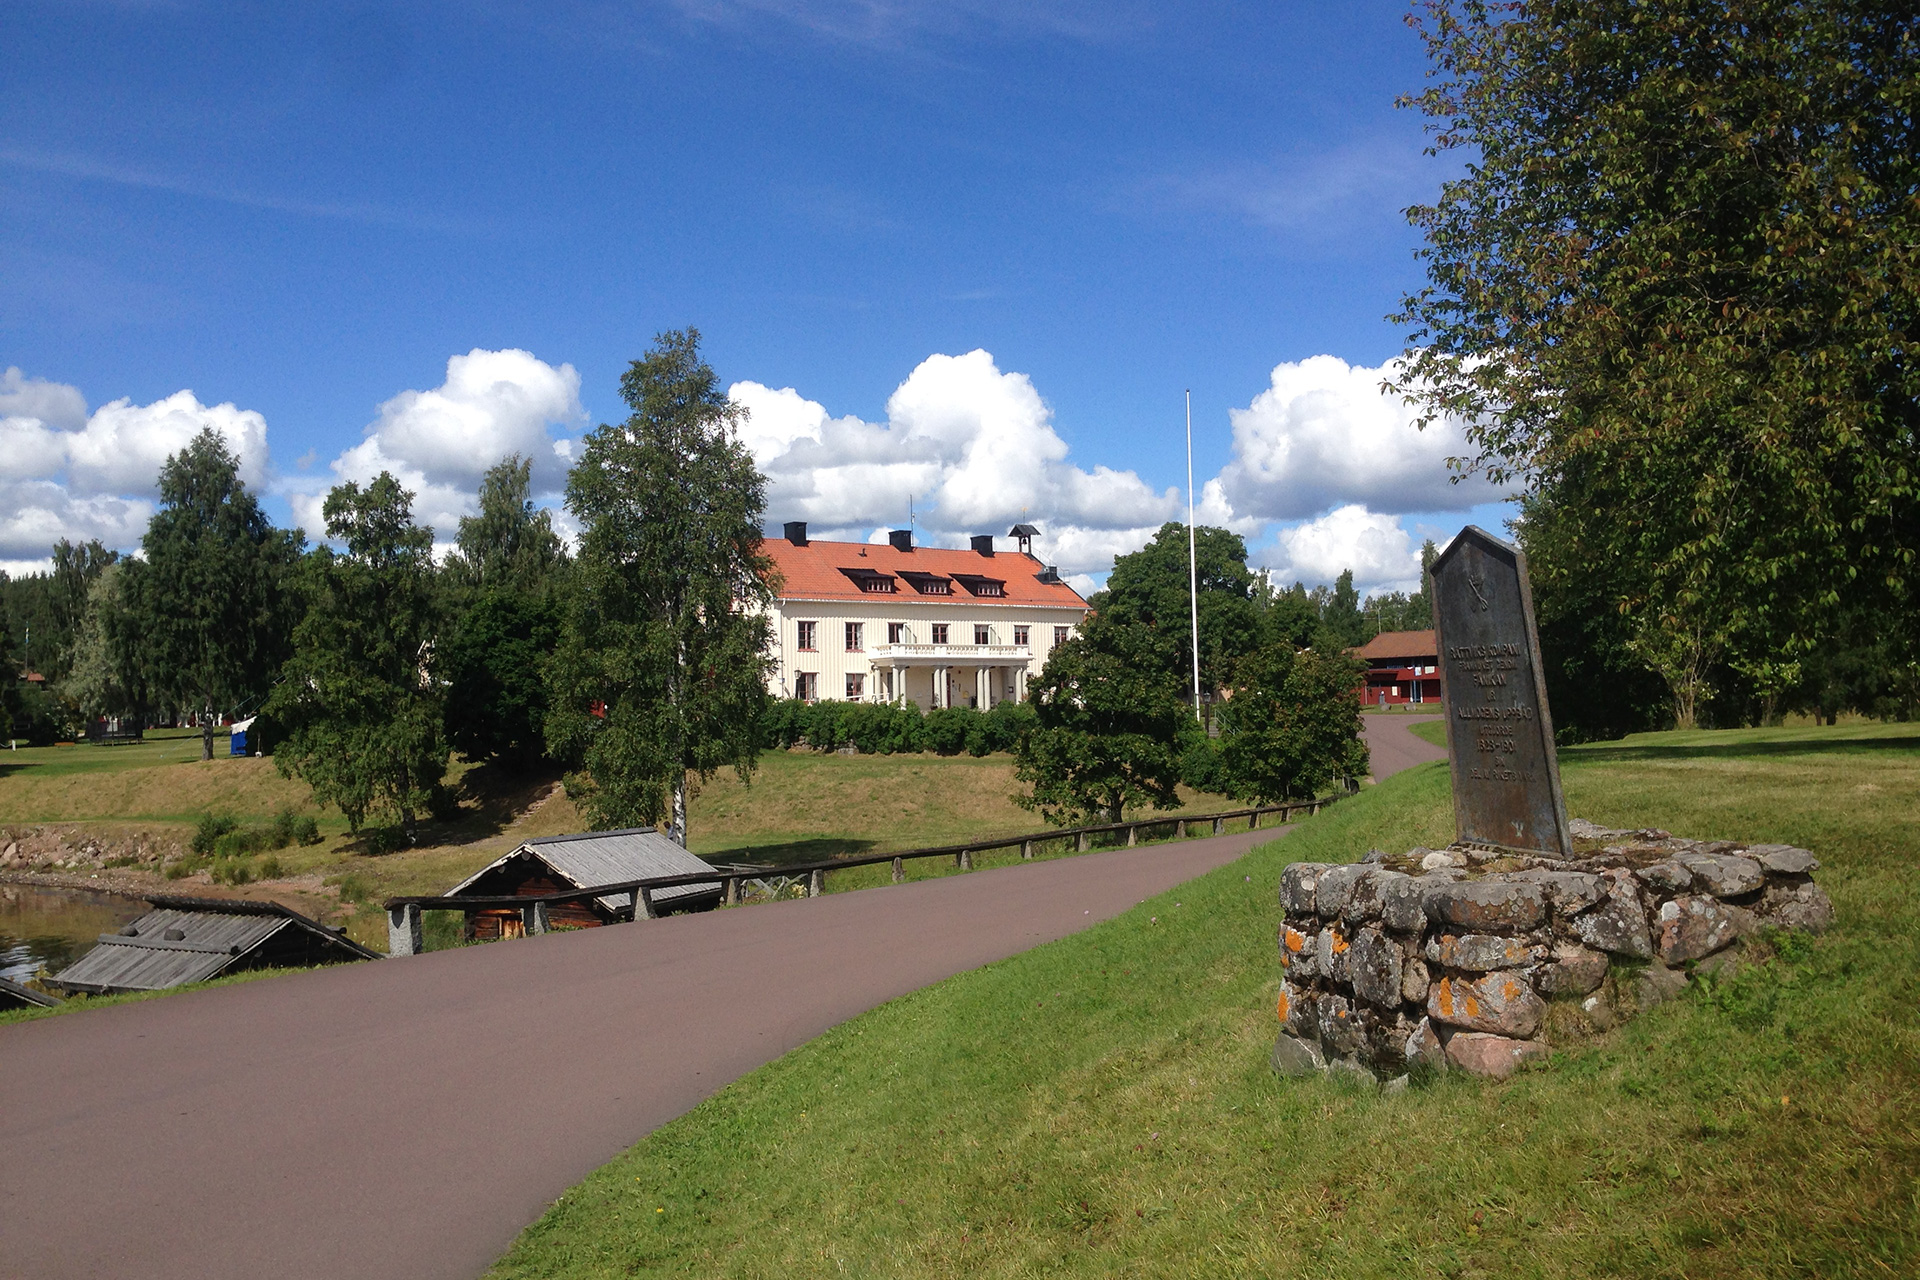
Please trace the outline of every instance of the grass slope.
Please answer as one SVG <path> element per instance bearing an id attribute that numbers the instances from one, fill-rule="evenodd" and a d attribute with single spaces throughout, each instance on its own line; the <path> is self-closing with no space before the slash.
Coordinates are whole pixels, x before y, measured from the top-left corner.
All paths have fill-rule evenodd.
<path id="1" fill-rule="evenodd" d="M 1912 1275 L 1920 1266 L 1920 976 L 1920 745 L 1909 729 L 1649 736 L 1562 754 L 1571 811 L 1603 823 L 1798 843 L 1817 850 L 1840 917 L 1834 933 L 1664 1007 L 1501 1086 L 1450 1075 L 1390 1096 L 1329 1079 L 1277 1080 L 1266 1067 L 1277 982 L 1275 880 L 1283 863 L 1445 841 L 1450 827 L 1445 769 L 1425 765 L 1343 802 L 1279 843 L 1100 927 L 889 1003 L 747 1076 L 589 1177 L 528 1230 L 495 1270 L 496 1277 L 606 1277 L 652 1270 L 711 1276 L 1854 1276 Z"/>

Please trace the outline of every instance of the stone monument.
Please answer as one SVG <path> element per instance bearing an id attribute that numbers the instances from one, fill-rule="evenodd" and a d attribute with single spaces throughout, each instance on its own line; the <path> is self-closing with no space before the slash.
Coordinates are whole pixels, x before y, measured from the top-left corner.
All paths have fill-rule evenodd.
<path id="1" fill-rule="evenodd" d="M 1458 842 L 1569 858 L 1572 854 L 1524 554 L 1515 547 L 1470 525 L 1435 560 L 1431 569 L 1431 593 L 1451 767 Z"/>
<path id="2" fill-rule="evenodd" d="M 1350 864 L 1293 863 L 1282 873 L 1278 1013 L 1283 1025 L 1271 1058 L 1278 1071 L 1342 1070 L 1394 1082 L 1416 1069 L 1458 1069 L 1498 1078 L 1564 1044 L 1601 1031 L 1683 988 L 1694 969 L 1735 963 L 1744 940 L 1765 928 L 1820 931 L 1832 921 L 1832 905 L 1811 877 L 1819 864 L 1808 851 L 1783 845 L 1683 839 L 1661 829 L 1609 830 L 1566 817 L 1524 556 L 1518 549 L 1471 526 L 1454 539 L 1432 566 L 1432 589 L 1456 819 L 1456 841 L 1445 850 L 1418 848 L 1396 856 L 1374 850 Z"/>

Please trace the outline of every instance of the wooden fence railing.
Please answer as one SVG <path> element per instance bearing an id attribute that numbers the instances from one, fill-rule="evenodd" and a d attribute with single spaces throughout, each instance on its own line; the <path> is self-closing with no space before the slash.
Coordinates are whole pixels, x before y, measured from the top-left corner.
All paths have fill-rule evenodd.
<path id="1" fill-rule="evenodd" d="M 951 857 L 961 870 L 971 870 L 974 854 L 1019 847 L 1023 861 L 1034 859 L 1036 846 L 1072 839 L 1075 852 L 1089 852 L 1096 836 L 1124 833 L 1126 848 L 1140 844 L 1142 830 L 1169 829 L 1172 841 L 1188 838 L 1195 826 L 1210 826 L 1209 835 L 1223 834 L 1229 821 L 1247 820 L 1249 831 L 1260 828 L 1262 816 L 1278 814 L 1283 824 L 1299 813 L 1314 814 L 1340 797 L 1337 793 L 1316 799 L 1250 807 L 1209 814 L 1143 818 L 1127 822 L 1042 831 L 1012 837 L 761 868 L 723 864 L 711 872 L 651 877 L 536 895 L 480 896 L 397 896 L 384 900 L 389 926 L 389 956 L 417 955 L 422 951 L 421 912 L 431 910 L 519 909 L 528 934 L 548 932 L 548 909 L 555 904 L 616 895 L 635 895 L 634 920 L 658 918 L 653 891 L 683 886 L 720 884 L 726 904 L 739 902 L 741 882 L 775 874 L 790 879 L 807 876 L 809 898 L 824 893 L 826 873 L 890 862 L 894 882 L 904 881 L 906 861 Z"/>

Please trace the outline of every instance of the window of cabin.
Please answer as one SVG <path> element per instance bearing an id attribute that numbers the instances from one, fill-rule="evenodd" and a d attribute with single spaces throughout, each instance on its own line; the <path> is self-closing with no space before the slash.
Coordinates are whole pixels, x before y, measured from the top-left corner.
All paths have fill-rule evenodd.
<path id="1" fill-rule="evenodd" d="M 845 676 L 845 696 L 847 701 L 858 701 L 862 699 L 864 694 L 864 674 L 850 673 Z"/>
<path id="2" fill-rule="evenodd" d="M 906 642 L 906 626 L 902 623 L 894 622 L 888 624 L 888 644 L 898 644 Z"/>
<path id="3" fill-rule="evenodd" d="M 1069 637 L 1070 628 L 1066 626 L 1055 626 L 1053 629 L 1053 644 L 1056 646 L 1066 643 Z"/>
<path id="4" fill-rule="evenodd" d="M 949 643 L 949 624 L 938 623 L 932 625 L 932 644 L 941 645 Z"/>
<path id="5" fill-rule="evenodd" d="M 859 622 L 846 622 L 845 627 L 845 648 L 847 652 L 860 652 L 863 647 L 863 624 Z"/>
<path id="6" fill-rule="evenodd" d="M 987 645 L 991 643 L 989 626 L 976 624 L 973 629 L 975 645 Z"/>
<path id="7" fill-rule="evenodd" d="M 802 672 L 795 675 L 796 697 L 805 702 L 813 702 L 818 700 L 818 673 L 808 672 Z"/>
<path id="8" fill-rule="evenodd" d="M 797 648 L 802 651 L 812 651 L 816 649 L 816 635 L 817 623 L 813 621 L 801 621 L 796 624 L 797 628 Z"/>
<path id="9" fill-rule="evenodd" d="M 1029 642 L 1029 626 L 1015 626 L 1014 631 L 1014 638 L 1013 643 L 1017 646 L 1027 646 Z"/>

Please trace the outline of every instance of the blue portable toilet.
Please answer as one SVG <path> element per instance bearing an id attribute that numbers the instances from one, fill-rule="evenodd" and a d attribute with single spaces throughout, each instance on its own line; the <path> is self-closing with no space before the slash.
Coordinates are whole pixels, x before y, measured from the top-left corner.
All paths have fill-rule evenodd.
<path id="1" fill-rule="evenodd" d="M 245 756 L 249 754 L 248 743 L 250 727 L 255 723 L 256 716 L 243 720 L 234 722 L 231 727 L 230 756 Z"/>

